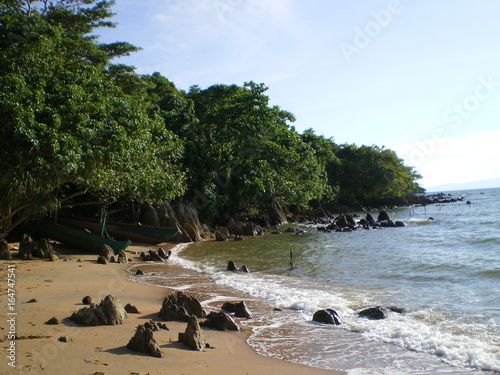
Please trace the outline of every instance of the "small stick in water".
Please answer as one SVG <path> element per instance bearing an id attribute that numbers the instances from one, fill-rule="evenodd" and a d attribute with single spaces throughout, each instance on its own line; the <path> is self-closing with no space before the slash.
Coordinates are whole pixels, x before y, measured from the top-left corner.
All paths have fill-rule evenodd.
<path id="1" fill-rule="evenodd" d="M 293 252 L 291 248 L 290 251 L 290 265 L 292 270 L 294 269 L 293 256 Z"/>

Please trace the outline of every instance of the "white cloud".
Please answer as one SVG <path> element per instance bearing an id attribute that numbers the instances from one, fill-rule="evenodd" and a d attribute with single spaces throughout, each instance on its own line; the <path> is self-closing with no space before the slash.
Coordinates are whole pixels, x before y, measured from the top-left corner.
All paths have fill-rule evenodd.
<path id="1" fill-rule="evenodd" d="M 409 165 L 414 166 L 423 177 L 421 182 L 423 186 L 432 186 L 450 183 L 468 182 L 500 177 L 500 130 L 490 130 L 471 133 L 462 138 L 445 138 L 425 139 L 410 143 L 386 142 L 387 146 L 392 149 Z"/>

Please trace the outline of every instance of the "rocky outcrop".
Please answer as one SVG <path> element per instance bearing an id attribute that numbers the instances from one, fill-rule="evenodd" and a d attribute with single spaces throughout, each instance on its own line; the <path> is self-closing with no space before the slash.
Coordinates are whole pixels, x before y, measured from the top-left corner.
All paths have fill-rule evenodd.
<path id="1" fill-rule="evenodd" d="M 122 325 L 126 317 L 126 313 L 122 305 L 116 296 L 108 295 L 97 306 L 93 304 L 88 307 L 83 308 L 75 312 L 71 315 L 70 319 L 76 323 L 89 326 L 106 325 Z"/>
<path id="2" fill-rule="evenodd" d="M 130 340 L 126 347 L 131 350 L 136 351 L 148 354 L 151 356 L 160 358 L 164 356 L 158 344 L 153 336 L 153 327 L 150 323 L 145 323 L 145 324 L 137 326 L 136 331 L 134 335 Z"/>
<path id="3" fill-rule="evenodd" d="M 147 225 L 177 228 L 182 232 L 170 240 L 177 242 L 194 242 L 199 241 L 203 238 L 208 238 L 210 235 L 208 228 L 200 223 L 197 210 L 195 206 L 192 202 L 186 201 L 184 202 L 178 202 L 174 204 L 164 204 L 160 205 L 155 208 L 150 205 L 144 205 L 141 209 L 141 222 Z"/>
<path id="4" fill-rule="evenodd" d="M 218 241 L 223 242 L 228 240 L 230 235 L 229 234 L 227 230 L 217 230 L 215 233 L 215 237 L 216 241 Z"/>
<path id="5" fill-rule="evenodd" d="M 196 315 L 191 315 L 188 320 L 188 324 L 186 329 L 184 333 L 179 333 L 178 336 L 179 341 L 184 343 L 193 350 L 201 351 L 203 349 L 207 347 L 206 341 L 197 319 Z"/>
<path id="6" fill-rule="evenodd" d="M 340 318 L 336 311 L 332 309 L 323 309 L 325 310 L 320 310 L 316 312 L 313 316 L 313 321 L 324 324 L 340 325 Z"/>
<path id="7" fill-rule="evenodd" d="M 238 235 L 255 236 L 261 234 L 264 230 L 259 226 L 253 222 L 235 221 L 232 217 L 228 223 L 227 228 L 232 235 Z"/>
<path id="8" fill-rule="evenodd" d="M 222 331 L 237 331 L 241 330 L 234 320 L 227 314 L 223 312 L 212 312 L 206 317 L 206 321 L 201 323 L 200 325 L 209 328 L 216 329 Z"/>
<path id="9" fill-rule="evenodd" d="M 166 297 L 163 302 L 159 315 L 161 319 L 168 321 L 189 321 L 190 316 L 194 315 L 199 318 L 203 318 L 207 315 L 200 303 L 195 297 L 187 295 L 180 291 Z"/>

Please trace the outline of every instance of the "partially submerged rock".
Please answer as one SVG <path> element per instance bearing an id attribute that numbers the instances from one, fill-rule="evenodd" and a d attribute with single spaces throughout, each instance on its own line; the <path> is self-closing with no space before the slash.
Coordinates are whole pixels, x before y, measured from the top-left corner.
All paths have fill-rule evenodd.
<path id="1" fill-rule="evenodd" d="M 191 315 L 201 318 L 205 317 L 207 315 L 200 303 L 195 297 L 187 295 L 180 291 L 166 297 L 163 302 L 159 315 L 161 319 L 168 321 L 189 321 Z"/>
<path id="2" fill-rule="evenodd" d="M 201 330 L 197 317 L 193 313 L 189 318 L 187 327 L 184 333 L 179 333 L 178 335 L 179 341 L 184 343 L 193 350 L 201 351 L 203 349 L 207 347 L 206 341 L 202 331 Z"/>
<path id="3" fill-rule="evenodd" d="M 320 310 L 316 312 L 313 316 L 313 321 L 320 323 L 327 324 L 340 325 L 340 319 L 336 311 L 332 309 L 323 309 L 325 310 Z"/>
<path id="4" fill-rule="evenodd" d="M 358 315 L 359 317 L 363 317 L 374 320 L 381 320 L 386 318 L 386 309 L 382 307 L 378 306 L 379 307 L 369 308 L 365 309 L 359 312 Z"/>
<path id="5" fill-rule="evenodd" d="M 146 353 L 154 357 L 160 358 L 164 356 L 158 344 L 153 336 L 153 332 L 152 325 L 146 322 L 145 324 L 137 326 L 136 331 L 134 335 L 130 340 L 126 347 L 131 350 Z"/>
<path id="6" fill-rule="evenodd" d="M 89 307 L 84 307 L 71 315 L 70 319 L 79 324 L 88 326 L 107 325 L 116 325 L 123 324 L 126 317 L 126 313 L 118 298 L 112 295 L 108 295 L 99 305 L 92 305 Z"/>

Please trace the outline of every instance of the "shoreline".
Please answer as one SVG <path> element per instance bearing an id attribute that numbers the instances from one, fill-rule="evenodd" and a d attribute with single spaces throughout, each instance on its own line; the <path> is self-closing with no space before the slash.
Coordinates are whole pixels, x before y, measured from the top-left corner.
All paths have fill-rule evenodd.
<path id="1" fill-rule="evenodd" d="M 191 351 L 177 341 L 177 334 L 185 330 L 186 324 L 179 322 L 165 322 L 170 331 L 155 332 L 155 337 L 164 354 L 164 358 L 157 358 L 128 350 L 126 346 L 137 326 L 151 320 L 157 320 L 163 299 L 175 290 L 140 283 L 129 279 L 131 266 L 143 264 L 134 253 L 149 249 L 153 246 L 134 244 L 126 250 L 132 261 L 125 264 L 113 263 L 102 265 L 96 263 L 97 254 L 80 254 L 70 250 L 61 252 L 60 261 L 52 262 L 37 259 L 28 261 L 18 260 L 2 261 L 0 280 L 4 291 L 8 285 L 8 266 L 14 266 L 15 282 L 15 333 L 18 338 L 15 342 L 15 368 L 8 365 L 7 353 L 9 349 L 8 328 L 2 324 L 0 334 L 3 354 L 0 363 L 0 369 L 19 374 L 80 374 L 84 375 L 93 374 L 117 375 L 130 374 L 192 374 L 196 373 L 215 374 L 226 372 L 233 374 L 259 374 L 267 373 L 292 375 L 297 374 L 345 374 L 345 372 L 319 369 L 263 356 L 254 351 L 247 341 L 252 331 L 242 323 L 242 332 L 225 332 L 203 329 L 207 342 L 216 349 L 207 349 L 201 352 Z M 73 312 L 83 307 L 82 298 L 89 295 L 94 303 L 98 303 L 108 294 L 116 295 L 124 307 L 128 303 L 137 307 L 140 314 L 128 314 L 124 325 L 88 327 L 77 325 L 68 319 Z M 186 269 L 166 261 L 167 273 L 190 279 Z M 8 299 L 5 292 L 0 297 L 0 318 L 4 323 L 8 318 Z M 202 287 L 193 276 L 190 294 L 196 295 L 196 289 Z M 44 323 L 53 317 L 59 318 L 60 324 L 51 326 Z M 64 335 L 70 340 L 64 343 L 57 340 Z M 211 282 L 211 288 L 217 289 L 216 285 Z"/>

